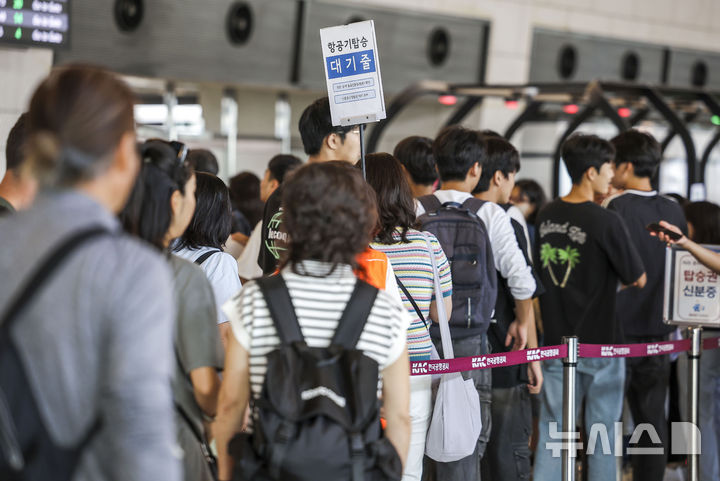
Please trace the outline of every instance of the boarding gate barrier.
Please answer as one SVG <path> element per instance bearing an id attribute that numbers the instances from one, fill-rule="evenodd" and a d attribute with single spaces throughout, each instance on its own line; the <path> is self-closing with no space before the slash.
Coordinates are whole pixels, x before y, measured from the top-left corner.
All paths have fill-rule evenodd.
<path id="1" fill-rule="evenodd" d="M 720 337 L 701 340 L 702 328 L 689 328 L 689 339 L 648 343 L 630 344 L 580 344 L 577 337 L 565 337 L 562 344 L 532 349 L 459 358 L 411 362 L 411 375 L 433 375 L 517 365 L 537 361 L 556 359 L 563 359 L 563 398 L 562 433 L 574 433 L 576 429 L 576 373 L 578 358 L 611 358 L 652 356 L 688 352 L 689 406 L 689 421 L 693 427 L 698 425 L 699 387 L 700 359 L 702 351 L 720 348 Z M 575 442 L 563 436 L 561 456 L 563 481 L 575 481 Z M 690 430 L 688 465 L 688 480 L 697 481 L 700 446 L 699 429 Z"/>

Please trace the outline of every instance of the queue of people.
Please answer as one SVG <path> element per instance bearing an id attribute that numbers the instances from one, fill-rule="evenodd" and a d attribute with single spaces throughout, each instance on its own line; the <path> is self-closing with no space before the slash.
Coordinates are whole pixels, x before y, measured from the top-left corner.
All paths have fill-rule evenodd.
<path id="1" fill-rule="evenodd" d="M 10 133 L 7 145 L 8 169 L 0 191 L 0 304 L 0 479 L 255 480 L 555 480 L 560 479 L 560 458 L 552 456 L 553 423 L 561 424 L 562 363 L 558 360 L 463 372 L 482 422 L 461 458 L 427 452 L 426 446 L 444 446 L 435 429 L 437 387 L 429 375 L 410 375 L 410 364 L 448 356 L 465 357 L 559 344 L 563 336 L 576 335 L 585 343 L 657 342 L 668 339 L 673 330 L 661 322 L 665 243 L 679 243 L 711 269 L 720 272 L 720 256 L 699 244 L 720 242 L 720 207 L 706 202 L 684 206 L 658 193 L 652 182 L 663 156 L 653 136 L 631 129 L 610 140 L 577 133 L 564 142 L 561 153 L 573 183 L 570 194 L 549 202 L 534 180 L 514 181 L 522 168 L 518 149 L 496 133 L 455 126 L 444 128 L 435 139 L 413 136 L 400 141 L 392 153 L 373 153 L 365 158 L 366 179 L 360 168 L 360 138 L 357 126 L 333 127 L 327 97 L 307 106 L 298 125 L 308 162 L 283 154 L 271 159 L 262 180 L 247 173 L 234 177 L 229 189 L 219 177 L 213 154 L 164 139 L 136 139 L 131 90 L 112 73 L 89 65 L 56 68 L 35 91 L 28 109 Z M 666 356 L 626 359 L 581 359 L 578 363 L 578 397 L 585 426 L 603 425 L 611 439 L 627 398 L 634 424 L 649 423 L 658 432 L 667 453 L 632 457 L 633 479 L 662 480 L 667 463 L 668 421 L 665 411 L 671 368 Z M 718 360 L 711 356 L 703 364 L 701 480 L 718 479 Z M 588 454 L 586 480 L 615 479 L 619 469 L 613 452 Z M 658 222 L 681 237 L 649 236 L 644 226 Z M 606 198 L 611 185 L 620 193 Z"/>

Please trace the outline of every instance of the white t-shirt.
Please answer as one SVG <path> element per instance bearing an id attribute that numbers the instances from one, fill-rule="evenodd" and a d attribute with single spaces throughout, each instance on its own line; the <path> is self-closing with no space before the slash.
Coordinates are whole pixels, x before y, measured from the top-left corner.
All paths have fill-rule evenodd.
<path id="1" fill-rule="evenodd" d="M 497 204 L 490 202 L 485 202 L 482 207 L 476 213 L 486 226 L 494 258 L 495 266 L 507 283 L 514 299 L 520 300 L 531 299 L 536 289 L 536 284 L 530 267 L 527 263 L 518 243 L 508 214 Z M 455 190 L 438 190 L 434 194 L 442 204 L 453 202 L 461 204 L 472 196 L 468 193 Z M 426 212 L 424 208 L 419 201 L 416 205 L 416 213 L 418 217 Z"/>
<path id="2" fill-rule="evenodd" d="M 262 268 L 259 266 L 258 261 L 259 254 L 262 242 L 262 221 L 255 226 L 243 251 L 237 261 L 239 276 L 245 279 L 252 279 L 263 276 Z"/>
<path id="3" fill-rule="evenodd" d="M 226 241 L 223 251 L 233 256 L 233 258 L 238 259 L 242 254 L 244 250 L 245 246 L 236 241 L 230 236 Z"/>
<path id="4" fill-rule="evenodd" d="M 201 266 L 213 288 L 218 314 L 218 325 L 228 321 L 225 315 L 222 311 L 222 306 L 233 296 L 239 292 L 242 286 L 238 273 L 236 260 L 230 254 L 222 252 L 216 252 L 208 257 Z M 178 256 L 193 262 L 207 252 L 216 250 L 215 248 L 209 247 L 200 247 L 202 248 L 192 250 L 187 248 L 174 252 Z"/>

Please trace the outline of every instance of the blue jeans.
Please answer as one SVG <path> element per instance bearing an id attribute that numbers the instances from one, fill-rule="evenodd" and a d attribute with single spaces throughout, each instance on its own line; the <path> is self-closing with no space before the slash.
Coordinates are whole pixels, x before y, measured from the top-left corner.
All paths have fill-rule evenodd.
<path id="1" fill-rule="evenodd" d="M 588 456 L 588 475 L 585 479 L 589 481 L 614 481 L 617 477 L 617 460 L 614 455 L 615 423 L 620 420 L 623 402 L 625 373 L 625 360 L 621 359 L 581 358 L 577 364 L 576 417 L 585 399 L 585 431 L 589 434 L 593 425 L 604 424 L 609 442 L 610 452 L 604 453 L 602 441 L 604 434 L 595 437 L 594 453 Z M 535 456 L 534 481 L 555 481 L 561 479 L 561 457 L 554 457 L 550 446 L 561 441 L 558 437 L 550 438 L 550 422 L 557 422 L 557 433 L 562 432 L 563 365 L 561 360 L 543 361 L 544 382 L 541 394 L 541 408 L 539 426 L 539 438 Z"/>

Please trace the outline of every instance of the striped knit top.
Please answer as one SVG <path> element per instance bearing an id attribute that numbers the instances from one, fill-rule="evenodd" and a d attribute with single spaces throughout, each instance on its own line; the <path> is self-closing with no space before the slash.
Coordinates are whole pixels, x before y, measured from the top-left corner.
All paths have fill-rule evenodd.
<path id="1" fill-rule="evenodd" d="M 396 275 L 410 293 L 423 314 L 429 327 L 431 321 L 429 317 L 431 301 L 435 300 L 433 278 L 433 271 L 430 254 L 423 233 L 430 239 L 439 272 L 442 295 L 448 298 L 452 293 L 452 283 L 450 266 L 443 250 L 435 236 L 429 232 L 422 233 L 413 229 L 409 230 L 406 236 L 409 242 L 405 243 L 401 241 L 400 229 L 393 233 L 395 243 L 389 244 L 372 243 L 371 248 L 384 252 L 390 260 L 391 264 Z M 401 289 L 400 294 L 406 308 L 412 319 L 407 335 L 408 348 L 411 361 L 429 360 L 430 356 L 432 343 L 428 329 L 418 315 L 410 302 Z"/>
<path id="2" fill-rule="evenodd" d="M 316 261 L 304 261 L 297 270 L 307 275 L 294 274 L 289 266 L 282 270 L 282 274 L 288 289 L 304 337 L 309 347 L 327 347 L 332 339 L 342 313 L 358 280 L 349 265 L 338 266 L 329 276 L 330 264 Z M 267 369 L 267 355 L 281 344 L 262 293 L 254 280 L 243 284 L 242 290 L 222 307 L 231 325 L 236 339 L 249 353 L 250 369 L 250 382 L 253 400 L 259 398 Z M 371 310 L 369 317 L 356 347 L 377 362 L 381 371 L 398 360 L 406 346 L 406 333 L 410 320 L 402 306 L 386 292 L 380 291 Z M 382 389 L 381 374 L 377 388 Z"/>

